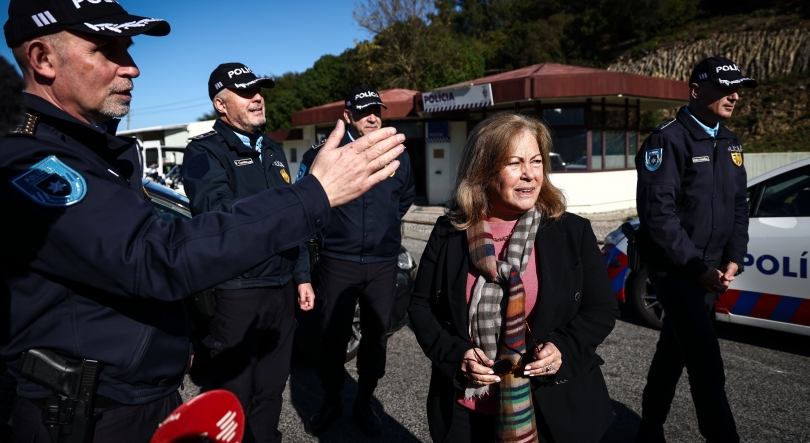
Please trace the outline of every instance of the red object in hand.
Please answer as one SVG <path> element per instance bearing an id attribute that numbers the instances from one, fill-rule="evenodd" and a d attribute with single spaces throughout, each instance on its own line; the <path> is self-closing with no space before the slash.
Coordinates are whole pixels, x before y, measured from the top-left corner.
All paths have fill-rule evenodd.
<path id="1" fill-rule="evenodd" d="M 229 443 L 241 443 L 245 424 L 245 418 L 243 410 L 237 398 L 231 392 L 224 390 L 212 390 L 191 399 L 177 408 L 163 421 L 151 440 L 151 443 L 181 443 L 204 442 Z"/>

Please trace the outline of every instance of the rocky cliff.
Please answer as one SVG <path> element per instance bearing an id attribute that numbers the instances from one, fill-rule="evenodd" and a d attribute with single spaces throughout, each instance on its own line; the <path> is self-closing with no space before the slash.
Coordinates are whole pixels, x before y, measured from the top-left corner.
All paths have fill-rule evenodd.
<path id="1" fill-rule="evenodd" d="M 687 81 L 693 67 L 705 57 L 717 55 L 724 56 L 736 62 L 745 75 L 758 79 L 765 79 L 810 71 L 810 30 L 803 28 L 793 28 L 774 31 L 765 30 L 757 31 L 718 33 L 706 38 L 692 42 L 676 44 L 656 50 L 643 58 L 623 60 L 609 66 L 608 70 L 626 72 Z"/>
<path id="2" fill-rule="evenodd" d="M 757 79 L 761 86 L 752 90 L 744 88 L 740 91 L 741 99 L 736 108 L 733 117 L 724 123 L 739 135 L 747 152 L 787 152 L 810 151 L 810 26 L 805 22 L 789 22 L 784 29 L 778 29 L 779 18 L 771 18 L 763 26 L 750 25 L 738 32 L 714 32 L 696 31 L 688 38 L 660 45 L 642 57 L 623 56 L 607 68 L 611 70 L 687 81 L 693 67 L 705 57 L 715 55 L 725 56 L 737 63 L 744 75 Z M 676 109 L 647 112 L 644 120 L 648 130 L 664 119 L 673 117 Z"/>

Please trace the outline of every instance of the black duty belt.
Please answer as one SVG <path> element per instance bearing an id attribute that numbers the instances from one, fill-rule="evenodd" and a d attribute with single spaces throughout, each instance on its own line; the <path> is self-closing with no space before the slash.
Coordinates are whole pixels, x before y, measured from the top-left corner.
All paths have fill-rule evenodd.
<path id="1" fill-rule="evenodd" d="M 97 395 L 95 401 L 94 414 L 100 414 L 119 407 L 124 405 L 101 395 Z M 25 398 L 39 409 L 43 409 L 45 406 L 48 399 L 47 397 L 45 398 Z"/>

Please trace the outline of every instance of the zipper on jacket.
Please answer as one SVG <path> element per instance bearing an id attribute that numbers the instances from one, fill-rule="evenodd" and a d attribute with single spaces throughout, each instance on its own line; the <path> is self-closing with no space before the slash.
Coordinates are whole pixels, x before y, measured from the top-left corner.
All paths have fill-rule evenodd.
<path id="1" fill-rule="evenodd" d="M 709 235 L 703 250 L 703 259 L 704 261 L 708 260 L 708 256 L 707 252 L 712 241 L 715 232 L 714 228 L 716 222 L 715 217 L 715 210 L 716 198 L 713 197 L 711 204 L 711 226 L 709 230 Z M 717 137 L 712 137 L 713 148 L 712 151 L 712 161 L 713 165 L 712 172 L 712 194 L 716 195 L 715 185 L 716 175 L 714 168 L 716 168 L 718 163 L 717 161 L 718 157 L 716 151 L 717 141 Z"/>

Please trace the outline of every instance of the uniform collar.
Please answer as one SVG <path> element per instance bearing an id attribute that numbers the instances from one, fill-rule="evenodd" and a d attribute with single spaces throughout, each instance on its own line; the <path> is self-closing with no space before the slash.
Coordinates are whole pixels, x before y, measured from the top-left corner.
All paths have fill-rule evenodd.
<path id="1" fill-rule="evenodd" d="M 683 106 L 678 112 L 676 118 L 689 132 L 694 138 L 699 140 L 712 138 L 710 134 L 704 129 L 705 126 L 696 120 L 688 110 L 686 106 Z M 732 134 L 726 127 L 718 123 L 716 139 L 730 138 Z"/>
<path id="2" fill-rule="evenodd" d="M 689 116 L 711 137 L 715 138 L 717 137 L 720 125 L 718 121 L 713 128 L 706 125 L 702 122 L 696 117 L 694 115 L 691 111 L 687 105 L 684 109 Z"/>
<path id="3" fill-rule="evenodd" d="M 103 146 L 112 151 L 115 156 L 121 151 L 131 147 L 132 143 L 131 139 L 120 138 L 115 135 L 120 119 L 111 119 L 99 127 L 82 122 L 54 105 L 50 102 L 36 95 L 25 93 L 24 96 L 30 113 L 36 115 L 42 122 L 67 135 L 85 145 L 94 149 Z M 104 152 L 98 152 L 105 157 Z"/>
<path id="4" fill-rule="evenodd" d="M 224 138 L 227 144 L 241 155 L 259 154 L 260 153 L 250 146 L 249 138 L 242 136 L 247 142 L 246 144 L 240 136 L 234 132 L 231 126 L 218 119 L 214 124 L 213 129 Z M 267 147 L 269 143 L 269 139 L 261 136 L 257 144 L 261 144 L 261 151 L 263 152 Z"/>

